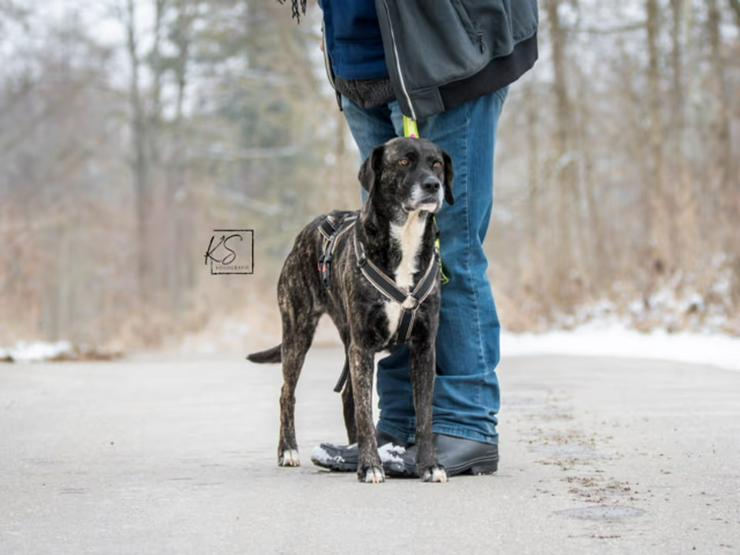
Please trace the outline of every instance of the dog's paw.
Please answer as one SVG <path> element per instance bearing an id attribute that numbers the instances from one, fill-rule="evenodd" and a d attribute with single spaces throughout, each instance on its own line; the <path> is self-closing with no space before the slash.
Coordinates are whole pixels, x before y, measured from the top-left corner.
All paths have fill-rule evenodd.
<path id="1" fill-rule="evenodd" d="M 280 454 L 278 462 L 279 466 L 288 467 L 295 467 L 300 466 L 300 461 L 298 451 L 294 449 L 286 449 Z"/>
<path id="2" fill-rule="evenodd" d="M 437 465 L 435 465 L 425 470 L 421 479 L 425 482 L 430 482 L 445 483 L 449 480 L 446 472 L 444 468 Z"/>
<path id="3" fill-rule="evenodd" d="M 365 470 L 364 475 L 357 476 L 360 480 L 366 483 L 375 483 L 373 484 L 381 483 L 385 481 L 385 474 L 382 467 L 376 466 L 371 466 Z"/>

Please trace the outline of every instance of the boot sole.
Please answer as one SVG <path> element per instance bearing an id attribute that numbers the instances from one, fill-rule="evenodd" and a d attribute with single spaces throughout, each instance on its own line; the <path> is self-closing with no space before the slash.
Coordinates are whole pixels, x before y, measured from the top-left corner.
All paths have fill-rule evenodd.
<path id="1" fill-rule="evenodd" d="M 477 463 L 470 467 L 470 473 L 474 475 L 488 475 L 492 474 L 496 472 L 498 468 L 498 459 L 493 459 L 491 460 Z"/>
<path id="2" fill-rule="evenodd" d="M 357 472 L 357 464 L 339 463 L 325 464 L 319 461 L 312 459 L 312 463 L 317 466 L 331 471 L 338 472 Z"/>

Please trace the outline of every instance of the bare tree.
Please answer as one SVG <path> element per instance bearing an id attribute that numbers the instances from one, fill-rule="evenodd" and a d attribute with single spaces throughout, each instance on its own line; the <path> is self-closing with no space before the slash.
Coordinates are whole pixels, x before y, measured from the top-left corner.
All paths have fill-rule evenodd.
<path id="1" fill-rule="evenodd" d="M 740 0 L 728 0 L 731 8 L 734 14 L 735 19 L 737 28 L 740 28 Z"/>
<path id="2" fill-rule="evenodd" d="M 669 251 L 670 240 L 668 230 L 668 217 L 666 209 L 664 145 L 659 49 L 658 45 L 661 20 L 660 6 L 657 0 L 645 0 L 648 60 L 647 78 L 648 82 L 649 154 L 649 164 L 651 171 L 651 178 L 647 193 L 650 219 L 649 220 L 651 258 L 650 262 L 655 272 L 659 274 L 664 273 L 671 262 Z"/>
<path id="3" fill-rule="evenodd" d="M 674 197 L 674 218 L 671 219 L 672 255 L 681 268 L 691 268 L 696 262 L 698 254 L 698 210 L 696 196 L 686 153 L 686 98 L 684 78 L 684 51 L 683 38 L 685 34 L 686 4 L 685 0 L 671 0 L 671 100 L 672 154 L 671 165 L 673 169 L 672 178 L 675 184 Z"/>
<path id="4" fill-rule="evenodd" d="M 550 43 L 552 51 L 553 83 L 556 123 L 554 152 L 551 171 L 557 184 L 557 232 L 562 250 L 562 255 L 558 262 L 556 270 L 557 276 L 556 281 L 561 284 L 559 293 L 569 296 L 573 295 L 572 286 L 572 276 L 580 266 L 581 262 L 575 252 L 572 228 L 574 210 L 577 205 L 575 164 L 571 133 L 573 126 L 573 117 L 572 108 L 568 93 L 565 50 L 566 42 L 566 34 L 561 22 L 559 9 L 562 0 L 547 0 L 546 7 Z"/>
<path id="5" fill-rule="evenodd" d="M 729 231 L 740 215 L 740 200 L 737 191 L 737 177 L 735 173 L 733 161 L 731 127 L 732 116 L 726 74 L 726 65 L 722 50 L 720 26 L 721 22 L 721 14 L 716 0 L 707 0 L 707 27 L 710 45 L 710 57 L 718 106 L 718 111 L 715 121 L 717 154 L 719 198 L 723 201 L 720 209 L 724 216 L 723 220 Z M 731 249 L 737 243 L 733 233 L 724 240 L 728 241 L 727 248 Z"/>
<path id="6" fill-rule="evenodd" d="M 137 257 L 139 297 L 146 306 L 150 294 L 150 283 L 151 267 L 148 241 L 150 237 L 150 215 L 152 199 L 150 194 L 149 171 L 147 152 L 146 114 L 141 87 L 141 62 L 139 50 L 139 38 L 137 26 L 136 0 L 126 0 L 125 8 L 122 12 L 123 23 L 126 30 L 126 44 L 130 69 L 129 98 L 131 113 L 130 119 L 131 139 L 133 158 L 131 162 L 136 194 L 137 236 Z"/>

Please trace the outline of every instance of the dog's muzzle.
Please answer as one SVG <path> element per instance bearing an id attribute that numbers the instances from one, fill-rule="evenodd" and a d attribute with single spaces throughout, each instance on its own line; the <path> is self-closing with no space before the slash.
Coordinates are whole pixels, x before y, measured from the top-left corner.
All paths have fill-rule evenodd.
<path id="1" fill-rule="evenodd" d="M 436 177 L 430 177 L 425 181 L 414 185 L 409 202 L 405 203 L 403 207 L 406 212 L 411 212 L 417 210 L 422 210 L 433 213 L 439 212 L 443 205 L 444 195 L 441 183 Z"/>
<path id="2" fill-rule="evenodd" d="M 403 209 L 407 212 L 412 212 L 416 210 L 422 210 L 435 214 L 441 210 L 444 199 L 444 193 L 441 186 L 437 187 L 429 185 L 425 188 L 421 185 L 415 185 L 410 199 L 403 204 Z"/>

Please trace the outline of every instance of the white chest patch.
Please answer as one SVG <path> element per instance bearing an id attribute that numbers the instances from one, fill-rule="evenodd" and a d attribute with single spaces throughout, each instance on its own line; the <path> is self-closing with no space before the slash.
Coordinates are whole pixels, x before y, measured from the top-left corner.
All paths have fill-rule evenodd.
<path id="1" fill-rule="evenodd" d="M 397 244 L 402 254 L 401 260 L 394 272 L 395 282 L 398 287 L 409 289 L 413 284 L 413 276 L 418 270 L 418 255 L 421 245 L 428 213 L 417 210 L 409 214 L 405 223 L 401 225 L 390 224 L 390 232 L 391 240 Z M 385 310 L 388 321 L 388 326 L 390 337 L 395 333 L 400 322 L 401 306 L 398 302 L 386 300 Z"/>

